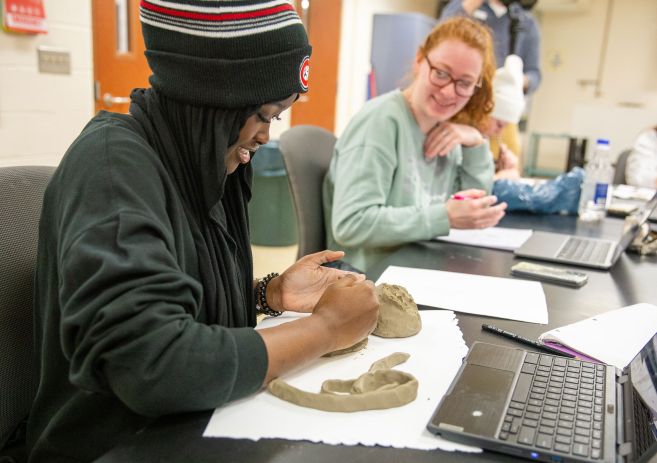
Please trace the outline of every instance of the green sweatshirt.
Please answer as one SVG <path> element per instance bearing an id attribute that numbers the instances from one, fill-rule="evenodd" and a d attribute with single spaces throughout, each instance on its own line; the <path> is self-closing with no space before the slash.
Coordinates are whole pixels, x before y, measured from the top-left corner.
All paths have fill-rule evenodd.
<path id="1" fill-rule="evenodd" d="M 369 101 L 351 121 L 336 145 L 329 171 L 324 182 L 323 197 L 328 249 L 343 249 L 346 253 L 344 260 L 356 267 L 365 271 L 406 243 L 449 234 L 449 224 L 445 202 L 453 192 L 474 187 L 490 192 L 493 182 L 494 166 L 486 143 L 472 148 L 457 146 L 446 157 L 437 157 L 429 161 L 425 160 L 423 146 L 425 139 L 401 91 L 396 90 Z"/>
<path id="2" fill-rule="evenodd" d="M 196 248 L 178 192 L 157 155 L 143 137 L 130 116 L 101 113 L 90 122 L 66 154 L 46 191 L 41 219 L 35 295 L 35 334 L 40 366 L 40 384 L 28 425 L 28 444 L 32 447 L 31 462 L 89 462 L 113 447 L 122 436 L 131 435 L 159 415 L 210 409 L 257 391 L 263 383 L 268 364 L 265 343 L 252 327 L 229 328 L 207 324 Z"/>

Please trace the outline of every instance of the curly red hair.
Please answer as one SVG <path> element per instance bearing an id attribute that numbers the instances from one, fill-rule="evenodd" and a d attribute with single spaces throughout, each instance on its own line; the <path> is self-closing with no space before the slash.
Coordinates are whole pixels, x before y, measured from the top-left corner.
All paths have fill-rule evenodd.
<path id="1" fill-rule="evenodd" d="M 425 40 L 424 44 L 420 46 L 419 54 L 425 55 L 443 42 L 449 40 L 457 40 L 476 50 L 481 54 L 483 61 L 481 79 L 481 87 L 477 89 L 463 109 L 450 119 L 454 122 L 472 125 L 480 130 L 484 129 L 494 105 L 493 96 L 493 87 L 492 83 L 496 65 L 491 34 L 488 28 L 468 18 L 460 16 L 452 18 L 438 24 L 429 34 Z"/>

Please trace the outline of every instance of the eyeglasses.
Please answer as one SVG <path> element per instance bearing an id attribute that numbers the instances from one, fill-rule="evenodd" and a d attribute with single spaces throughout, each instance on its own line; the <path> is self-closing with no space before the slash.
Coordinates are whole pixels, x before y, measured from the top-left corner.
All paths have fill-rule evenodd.
<path id="1" fill-rule="evenodd" d="M 464 97 L 468 97 L 473 95 L 477 89 L 481 87 L 481 79 L 477 82 L 461 79 L 454 79 L 448 72 L 433 66 L 425 54 L 425 59 L 430 69 L 429 74 L 429 82 L 437 87 L 442 88 L 452 83 L 454 84 L 455 93 L 459 96 Z"/>

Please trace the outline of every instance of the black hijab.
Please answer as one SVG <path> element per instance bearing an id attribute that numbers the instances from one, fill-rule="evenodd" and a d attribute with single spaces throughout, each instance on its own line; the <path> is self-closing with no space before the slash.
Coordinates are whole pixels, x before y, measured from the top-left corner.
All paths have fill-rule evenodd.
<path id="1" fill-rule="evenodd" d="M 225 160 L 227 148 L 237 141 L 240 130 L 249 116 L 255 112 L 256 107 L 233 110 L 196 106 L 171 100 L 151 89 L 134 89 L 131 95 L 130 112 L 143 128 L 151 145 L 159 155 L 166 169 L 173 180 L 183 201 L 198 255 L 200 277 L 203 288 L 204 311 L 198 318 L 202 322 L 230 327 L 255 326 L 255 307 L 252 288 L 253 273 L 248 221 L 247 204 L 251 197 L 252 167 L 241 164 L 233 174 L 227 175 Z"/>

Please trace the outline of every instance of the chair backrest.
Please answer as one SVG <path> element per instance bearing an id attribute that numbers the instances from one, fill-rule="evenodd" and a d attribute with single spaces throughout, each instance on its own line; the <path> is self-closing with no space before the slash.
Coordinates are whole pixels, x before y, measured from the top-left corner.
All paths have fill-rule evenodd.
<path id="1" fill-rule="evenodd" d="M 626 180 L 625 176 L 627 160 L 629 156 L 632 151 L 631 149 L 627 149 L 622 151 L 616 160 L 613 184 L 625 184 Z"/>
<path id="2" fill-rule="evenodd" d="M 308 254 L 320 251 L 326 248 L 322 194 L 322 186 L 324 177 L 328 170 L 336 141 L 336 137 L 330 132 L 322 128 L 308 125 L 299 125 L 291 128 L 281 135 L 279 146 L 286 168 L 296 213 L 299 241 L 298 258 Z"/>
<path id="3" fill-rule="evenodd" d="M 37 251 L 38 227 L 44 191 L 55 168 L 46 166 L 0 167 L 0 450 L 4 447 L 7 440 L 14 430 L 28 415 L 34 396 L 37 382 L 33 341 L 33 317 L 32 312 L 33 290 L 33 280 Z"/>

